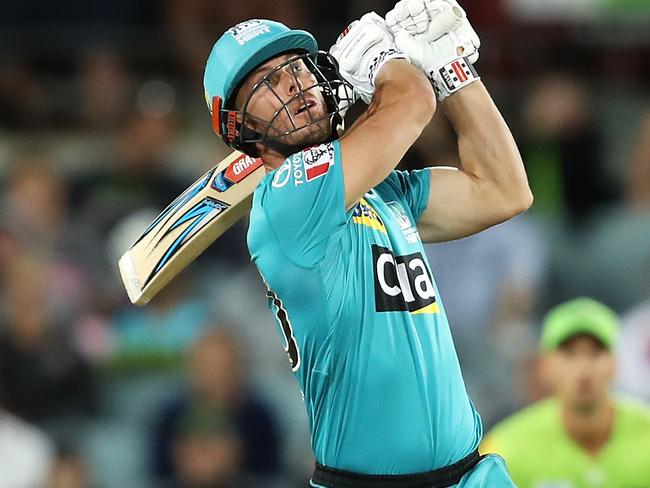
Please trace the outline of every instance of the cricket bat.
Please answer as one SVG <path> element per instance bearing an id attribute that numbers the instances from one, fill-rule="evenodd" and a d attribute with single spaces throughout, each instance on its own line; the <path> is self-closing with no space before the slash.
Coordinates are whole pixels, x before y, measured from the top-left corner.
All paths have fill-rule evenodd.
<path id="1" fill-rule="evenodd" d="M 262 160 L 235 151 L 220 162 L 194 183 L 171 203 L 144 231 L 142 235 L 119 260 L 120 273 L 131 302 L 142 307 L 223 233 L 247 213 L 251 208 L 253 192 L 265 173 Z"/>

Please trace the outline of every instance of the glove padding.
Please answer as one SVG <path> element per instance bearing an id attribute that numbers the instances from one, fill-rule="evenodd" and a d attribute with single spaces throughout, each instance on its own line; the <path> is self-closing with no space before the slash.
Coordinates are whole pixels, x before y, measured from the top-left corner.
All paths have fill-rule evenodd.
<path id="1" fill-rule="evenodd" d="M 400 58 L 409 60 L 408 56 L 396 48 L 392 33 L 382 18 L 374 12 L 370 12 L 348 26 L 339 37 L 334 45 L 330 48 L 330 52 L 339 64 L 339 70 L 344 79 L 350 83 L 365 102 L 369 103 L 374 92 L 375 79 L 384 63 L 390 59 Z"/>
<path id="2" fill-rule="evenodd" d="M 414 64 L 424 71 L 433 82 L 438 97 L 441 101 L 464 86 L 479 79 L 472 65 L 479 57 L 480 40 L 468 20 L 465 12 L 455 0 L 401 0 L 386 16 L 388 26 L 394 34 L 396 46 L 408 54 Z"/>
<path id="3" fill-rule="evenodd" d="M 476 62 L 479 57 L 480 39 L 471 25 L 464 10 L 455 0 L 400 0 L 386 16 L 386 22 L 396 38 L 400 32 L 409 34 L 420 43 L 433 42 L 446 35 L 450 36 L 449 44 L 453 44 L 457 54 L 469 59 L 472 64 Z M 413 58 L 413 62 L 420 65 L 425 69 L 436 64 L 434 59 L 430 59 L 423 53 L 419 58 Z"/>

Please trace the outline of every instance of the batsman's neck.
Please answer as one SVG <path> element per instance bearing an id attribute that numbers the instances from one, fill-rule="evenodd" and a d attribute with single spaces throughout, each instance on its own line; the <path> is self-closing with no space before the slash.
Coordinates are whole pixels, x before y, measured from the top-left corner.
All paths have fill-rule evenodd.
<path id="1" fill-rule="evenodd" d="M 283 164 L 286 159 L 286 157 L 278 152 L 270 148 L 264 146 L 258 145 L 258 148 L 260 156 L 259 157 L 263 160 L 264 164 L 265 171 L 268 173 L 274 170 Z"/>

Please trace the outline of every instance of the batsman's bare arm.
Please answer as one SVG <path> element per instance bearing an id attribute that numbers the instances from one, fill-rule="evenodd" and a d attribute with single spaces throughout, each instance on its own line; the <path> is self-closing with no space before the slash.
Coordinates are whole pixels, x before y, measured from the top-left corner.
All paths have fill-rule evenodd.
<path id="1" fill-rule="evenodd" d="M 433 116 L 436 106 L 435 96 L 431 84 L 423 73 L 404 59 L 394 59 L 388 61 L 378 74 L 374 96 L 367 110 L 341 140 L 341 150 L 344 178 L 346 208 L 351 208 L 368 191 L 383 181 L 398 164 L 406 152 L 419 136 Z"/>
<path id="2" fill-rule="evenodd" d="M 443 101 L 447 115 L 457 134 L 461 166 L 458 170 L 451 168 L 431 168 L 430 193 L 427 207 L 418 221 L 418 229 L 423 242 L 438 242 L 456 239 L 467 236 L 504 221 L 528 209 L 532 204 L 533 200 L 520 154 L 510 130 L 481 81 L 472 83 Z"/>

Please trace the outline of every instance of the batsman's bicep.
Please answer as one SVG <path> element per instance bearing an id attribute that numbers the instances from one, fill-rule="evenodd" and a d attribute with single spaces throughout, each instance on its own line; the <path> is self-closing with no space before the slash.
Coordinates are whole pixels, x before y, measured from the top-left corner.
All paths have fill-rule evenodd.
<path id="1" fill-rule="evenodd" d="M 417 224 L 420 235 L 423 242 L 442 242 L 461 238 L 474 234 L 508 219 L 508 216 L 500 216 L 494 209 L 501 208 L 498 200 L 503 198 L 496 188 L 464 171 L 448 167 L 435 167 L 430 169 L 430 175 L 429 194 L 427 206 L 420 216 Z"/>
<path id="2" fill-rule="evenodd" d="M 346 208 L 351 208 L 367 192 L 383 181 L 398 164 L 429 122 L 435 110 L 436 103 L 430 83 L 424 75 L 407 61 L 402 59 L 393 59 L 386 62 L 379 72 L 376 79 L 377 87 L 371 103 L 362 120 L 351 128 L 340 141 L 340 146 L 345 184 L 345 200 Z"/>
<path id="3" fill-rule="evenodd" d="M 422 129 L 414 124 L 406 123 L 402 127 L 396 128 L 392 120 L 384 115 L 395 115 L 388 112 L 384 114 L 372 114 L 341 140 L 341 155 L 344 178 L 345 198 L 346 209 L 351 208 L 367 192 L 383 181 L 399 163 L 411 145 L 419 135 Z"/>

